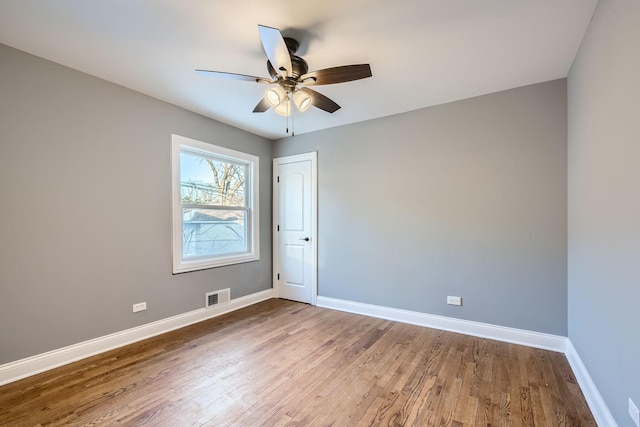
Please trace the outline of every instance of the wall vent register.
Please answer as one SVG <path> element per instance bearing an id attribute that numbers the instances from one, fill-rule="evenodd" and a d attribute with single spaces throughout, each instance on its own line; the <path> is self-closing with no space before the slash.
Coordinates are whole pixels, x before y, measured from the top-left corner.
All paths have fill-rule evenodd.
<path id="1" fill-rule="evenodd" d="M 230 288 L 217 291 L 209 292 L 205 294 L 205 307 L 208 307 L 225 303 L 230 301 Z"/>

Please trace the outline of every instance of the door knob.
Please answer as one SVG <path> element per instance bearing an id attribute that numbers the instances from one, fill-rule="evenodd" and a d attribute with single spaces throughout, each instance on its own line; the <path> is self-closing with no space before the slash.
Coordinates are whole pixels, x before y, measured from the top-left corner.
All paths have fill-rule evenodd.
<path id="1" fill-rule="evenodd" d="M 310 238 L 309 237 L 304 237 L 306 238 L 299 238 L 299 240 L 308 241 L 306 242 L 310 241 Z"/>

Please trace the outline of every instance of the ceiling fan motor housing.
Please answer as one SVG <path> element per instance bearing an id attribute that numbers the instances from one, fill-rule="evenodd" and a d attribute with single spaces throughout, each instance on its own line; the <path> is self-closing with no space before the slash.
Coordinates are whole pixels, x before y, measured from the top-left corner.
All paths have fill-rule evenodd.
<path id="1" fill-rule="evenodd" d="M 306 74 L 308 71 L 308 65 L 306 61 L 300 57 L 295 54 L 299 47 L 299 42 L 296 40 L 291 38 L 285 37 L 284 40 L 287 47 L 289 51 L 289 55 L 291 59 L 292 70 L 292 74 L 291 78 L 296 82 L 300 76 Z M 269 60 L 267 62 L 267 68 L 270 75 L 274 80 L 278 80 L 279 74 L 275 69 Z"/>
<path id="2" fill-rule="evenodd" d="M 300 57 L 295 55 L 291 55 L 292 73 L 292 77 L 295 81 L 302 75 L 306 74 L 308 71 L 308 65 L 306 61 Z M 275 70 L 270 61 L 267 61 L 267 68 L 270 75 L 273 79 L 278 79 L 279 73 Z"/>

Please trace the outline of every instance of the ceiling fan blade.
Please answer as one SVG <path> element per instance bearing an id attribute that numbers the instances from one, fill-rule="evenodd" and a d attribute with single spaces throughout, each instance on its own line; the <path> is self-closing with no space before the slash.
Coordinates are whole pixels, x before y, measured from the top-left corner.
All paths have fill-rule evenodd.
<path id="1" fill-rule="evenodd" d="M 271 64 L 278 73 L 284 77 L 292 76 L 292 66 L 289 51 L 282 35 L 278 29 L 261 25 L 258 25 L 259 32 L 264 50 Z"/>
<path id="2" fill-rule="evenodd" d="M 356 65 L 351 65 L 334 67 L 310 72 L 301 76 L 298 80 L 302 83 L 308 85 L 322 85 L 339 83 L 352 81 L 367 78 L 372 76 L 371 70 L 369 64 L 358 64 Z"/>
<path id="3" fill-rule="evenodd" d="M 340 106 L 329 98 L 315 91 L 305 87 L 297 89 L 308 95 L 311 99 L 312 105 L 327 112 L 332 113 L 336 111 L 341 108 Z"/>
<path id="4" fill-rule="evenodd" d="M 223 72 L 207 70 L 197 69 L 195 71 L 200 74 L 223 78 L 245 81 L 251 81 L 259 83 L 263 83 L 267 84 L 271 83 L 271 80 L 266 78 L 247 75 L 232 73 Z"/>
<path id="5" fill-rule="evenodd" d="M 253 111 L 253 113 L 261 113 L 267 111 L 271 106 L 269 102 L 268 102 L 266 98 L 263 98 L 256 106 Z"/>

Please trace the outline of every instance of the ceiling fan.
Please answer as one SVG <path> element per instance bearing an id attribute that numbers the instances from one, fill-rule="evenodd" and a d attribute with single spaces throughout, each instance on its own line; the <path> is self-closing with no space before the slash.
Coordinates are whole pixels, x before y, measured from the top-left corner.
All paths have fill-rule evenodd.
<path id="1" fill-rule="evenodd" d="M 327 112 L 333 113 L 341 108 L 338 104 L 320 93 L 308 88 L 307 86 L 341 83 L 371 77 L 372 73 L 369 64 L 363 64 L 340 66 L 309 72 L 307 62 L 295 54 L 299 47 L 299 42 L 294 39 L 282 36 L 281 32 L 275 28 L 259 25 L 258 27 L 263 47 L 267 57 L 267 69 L 271 78 L 267 78 L 226 72 L 196 69 L 198 73 L 237 80 L 250 81 L 269 85 L 264 98 L 254 108 L 253 113 L 262 113 L 273 107 L 275 112 L 284 116 L 292 115 L 292 100 L 299 111 L 304 111 L 313 106 Z"/>

